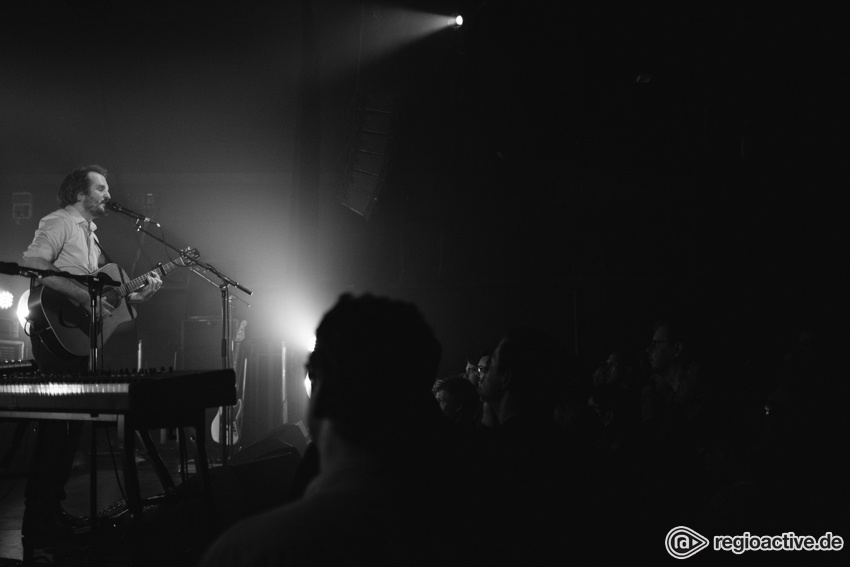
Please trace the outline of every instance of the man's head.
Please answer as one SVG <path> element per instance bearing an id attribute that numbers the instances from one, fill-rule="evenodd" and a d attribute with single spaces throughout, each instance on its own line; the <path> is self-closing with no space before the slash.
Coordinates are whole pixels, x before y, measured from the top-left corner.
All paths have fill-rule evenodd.
<path id="1" fill-rule="evenodd" d="M 440 406 L 442 413 L 447 417 L 453 420 L 461 418 L 465 418 L 472 419 L 477 408 L 478 399 L 477 390 L 467 379 L 462 376 L 455 376 L 444 379 L 440 382 L 436 389 L 435 396 Z"/>
<path id="2" fill-rule="evenodd" d="M 106 211 L 104 204 L 110 198 L 108 185 L 106 181 L 107 170 L 96 164 L 76 169 L 67 175 L 61 185 L 57 197 L 60 206 L 64 207 L 69 205 L 76 206 L 85 217 L 92 218 L 104 215 Z"/>
<path id="3" fill-rule="evenodd" d="M 477 386 L 478 380 L 477 357 L 467 357 L 466 366 L 463 375 L 472 385 Z"/>
<path id="4" fill-rule="evenodd" d="M 414 305 L 368 294 L 358 297 L 345 293 L 322 320 L 317 330 L 316 346 L 308 365 L 313 382 L 310 404 L 311 420 L 333 420 L 339 434 L 351 443 L 365 446 L 403 439 L 405 428 L 436 409 L 432 389 L 440 360 L 441 348 L 430 327 Z"/>
<path id="5" fill-rule="evenodd" d="M 492 358 L 490 351 L 486 351 L 479 356 L 469 357 L 467 360 L 467 364 L 464 376 L 476 389 L 489 368 Z"/>
<path id="6" fill-rule="evenodd" d="M 684 344 L 677 335 L 676 330 L 673 325 L 667 322 L 658 322 L 655 327 L 654 333 L 647 350 L 652 372 L 656 374 L 664 374 L 677 360 L 683 352 L 684 348 Z"/>
<path id="7" fill-rule="evenodd" d="M 493 356 L 488 370 L 484 376 L 479 387 L 479 393 L 482 399 L 497 406 L 508 392 L 511 396 L 518 409 L 534 411 L 550 404 L 554 407 L 554 399 L 561 376 L 558 364 L 561 355 L 552 337 L 539 329 L 526 327 L 510 330 L 500 342 Z"/>
<path id="8" fill-rule="evenodd" d="M 705 341 L 697 335 L 698 327 L 693 324 L 691 319 L 685 320 L 681 318 L 666 318 L 656 323 L 652 339 L 646 350 L 651 368 L 651 372 L 658 384 L 659 380 L 668 384 L 676 391 L 679 387 L 679 381 L 684 378 L 684 373 L 701 359 L 700 350 Z"/>

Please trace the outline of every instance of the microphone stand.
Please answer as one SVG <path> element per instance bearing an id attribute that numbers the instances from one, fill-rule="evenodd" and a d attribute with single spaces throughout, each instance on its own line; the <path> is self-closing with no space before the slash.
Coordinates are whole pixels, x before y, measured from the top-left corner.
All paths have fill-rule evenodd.
<path id="1" fill-rule="evenodd" d="M 187 252 L 179 250 L 167 243 L 161 238 L 142 228 L 143 219 L 136 219 L 136 231 L 145 233 L 175 251 L 188 260 L 193 267 L 190 270 L 212 284 L 217 286 L 221 292 L 222 311 L 221 365 L 223 370 L 232 368 L 230 341 L 231 331 L 231 309 L 229 287 L 234 287 L 249 295 L 253 295 L 252 291 L 226 275 L 222 273 L 213 266 L 200 260 L 197 254 L 193 256 Z M 230 422 L 230 406 L 223 406 L 220 408 L 219 437 L 221 446 L 222 464 L 227 463 L 232 430 L 228 433 Z M 195 269 L 195 267 L 201 267 L 207 272 L 215 275 L 222 283 L 216 284 Z"/>
<path id="2" fill-rule="evenodd" d="M 234 361 L 232 361 L 231 336 L 231 301 L 235 296 L 230 295 L 229 289 L 230 285 L 250 295 L 254 293 L 220 272 L 214 266 L 197 260 L 196 266 L 200 266 L 206 272 L 214 274 L 222 282 L 218 284 L 199 272 L 195 267 L 191 268 L 192 272 L 216 287 L 220 290 L 222 315 L 221 361 L 223 369 L 232 368 Z M 231 406 L 222 406 L 220 410 L 219 431 L 219 439 L 221 446 L 222 464 L 226 464 L 229 457 L 229 451 L 233 433 L 231 419 Z"/>
<path id="3" fill-rule="evenodd" d="M 90 299 L 89 322 L 90 351 L 89 362 L 89 370 L 92 375 L 98 374 L 97 365 L 98 352 L 97 343 L 97 332 L 98 328 L 97 311 L 97 299 L 102 293 L 105 282 L 97 276 L 87 276 L 87 282 Z"/>

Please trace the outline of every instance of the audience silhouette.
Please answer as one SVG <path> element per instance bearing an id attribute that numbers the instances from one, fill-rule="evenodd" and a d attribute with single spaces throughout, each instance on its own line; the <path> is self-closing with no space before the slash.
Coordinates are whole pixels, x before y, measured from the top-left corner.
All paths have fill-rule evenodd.
<path id="1" fill-rule="evenodd" d="M 619 343 L 595 370 L 570 363 L 567 351 L 546 331 L 531 326 L 509 329 L 474 371 L 435 380 L 441 347 L 414 305 L 379 297 L 343 295 L 321 322 L 309 367 L 314 389 L 309 411 L 313 445 L 292 493 L 294 502 L 229 529 L 208 551 L 202 565 L 312 565 L 342 562 L 396 565 L 541 565 L 558 561 L 601 564 L 634 560 L 667 561 L 663 537 L 675 526 L 688 526 L 707 536 L 751 533 L 846 534 L 849 470 L 842 452 L 848 441 L 848 383 L 842 358 L 845 336 L 824 325 L 801 326 L 797 346 L 785 356 L 767 363 L 751 348 L 728 348 L 732 335 L 717 330 L 726 323 L 679 310 L 650 327 L 648 348 Z"/>

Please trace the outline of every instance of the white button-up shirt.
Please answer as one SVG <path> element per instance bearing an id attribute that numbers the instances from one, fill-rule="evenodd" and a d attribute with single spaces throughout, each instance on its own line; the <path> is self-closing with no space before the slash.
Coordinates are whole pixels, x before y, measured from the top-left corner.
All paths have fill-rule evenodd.
<path id="1" fill-rule="evenodd" d="M 93 221 L 87 221 L 72 205 L 52 212 L 41 219 L 32 242 L 23 254 L 24 258 L 31 257 L 42 258 L 53 264 L 57 269 L 79 275 L 90 274 L 98 270 L 101 251 L 95 233 L 97 226 Z"/>

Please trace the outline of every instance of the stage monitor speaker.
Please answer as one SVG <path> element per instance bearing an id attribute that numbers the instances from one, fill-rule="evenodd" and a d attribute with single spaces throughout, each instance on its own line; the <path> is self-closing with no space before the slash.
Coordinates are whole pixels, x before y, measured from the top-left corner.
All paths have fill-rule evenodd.
<path id="1" fill-rule="evenodd" d="M 211 469 L 211 484 L 209 492 L 204 489 L 199 475 L 194 475 L 178 487 L 177 498 L 145 511 L 145 531 L 161 550 L 152 550 L 153 555 L 182 555 L 186 546 L 206 548 L 221 531 L 243 519 L 285 504 L 293 499 L 292 485 L 301 458 L 293 447 L 278 440 L 267 440 L 255 446 L 247 447 L 225 465 Z M 197 563 L 196 557 L 195 561 L 144 563 L 145 564 L 180 565 Z"/>
<path id="2" fill-rule="evenodd" d="M 254 515 L 284 504 L 290 500 L 291 490 L 300 458 L 297 450 L 292 446 L 275 438 L 270 438 L 245 448 L 231 458 L 226 465 L 213 469 L 213 495 L 217 508 L 225 517 L 221 518 L 223 524 L 228 525 L 242 518 Z"/>
<path id="3" fill-rule="evenodd" d="M 298 451 L 299 455 L 303 456 L 306 450 L 306 446 L 311 441 L 310 434 L 302 420 L 296 423 L 288 423 L 275 428 L 269 432 L 264 441 L 274 439 L 292 446 Z"/>

